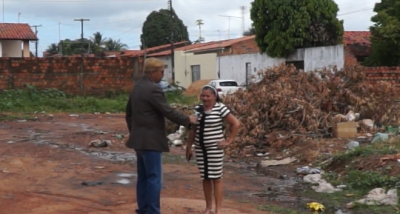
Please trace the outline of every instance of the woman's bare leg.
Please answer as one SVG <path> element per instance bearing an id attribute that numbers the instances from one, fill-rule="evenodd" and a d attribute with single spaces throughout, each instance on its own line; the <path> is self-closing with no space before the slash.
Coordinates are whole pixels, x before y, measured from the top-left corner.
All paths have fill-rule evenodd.
<path id="1" fill-rule="evenodd" d="M 214 189 L 215 205 L 215 212 L 216 214 L 220 214 L 221 210 L 223 194 L 223 184 L 222 179 L 215 179 L 217 180 L 213 180 Z"/>
<path id="2" fill-rule="evenodd" d="M 204 212 L 205 213 L 206 213 L 212 210 L 212 196 L 213 184 L 212 180 L 208 179 L 204 179 L 203 182 L 203 189 L 206 202 L 206 208 Z"/>

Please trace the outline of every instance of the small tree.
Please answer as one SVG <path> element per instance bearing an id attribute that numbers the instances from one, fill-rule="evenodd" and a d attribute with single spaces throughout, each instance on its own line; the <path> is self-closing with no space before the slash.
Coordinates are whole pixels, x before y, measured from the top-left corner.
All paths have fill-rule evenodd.
<path id="1" fill-rule="evenodd" d="M 243 33 L 243 36 L 248 36 L 255 35 L 255 29 L 252 25 L 252 27 L 248 29 L 248 30 Z"/>
<path id="2" fill-rule="evenodd" d="M 252 2 L 251 17 L 255 30 L 256 40 L 261 52 L 266 53 L 272 57 L 285 57 L 292 53 L 296 49 L 301 48 L 332 45 L 342 43 L 343 33 L 343 22 L 337 19 L 338 5 L 332 0 L 303 0 L 299 1 L 287 0 L 255 0 Z"/>
<path id="3" fill-rule="evenodd" d="M 381 0 L 381 3 L 376 3 L 374 9 L 377 14 L 371 18 L 371 21 L 374 22 L 374 25 L 370 27 L 371 35 L 371 54 L 365 61 L 364 65 L 371 66 L 400 66 L 400 9 L 400 2 L 396 0 Z"/>

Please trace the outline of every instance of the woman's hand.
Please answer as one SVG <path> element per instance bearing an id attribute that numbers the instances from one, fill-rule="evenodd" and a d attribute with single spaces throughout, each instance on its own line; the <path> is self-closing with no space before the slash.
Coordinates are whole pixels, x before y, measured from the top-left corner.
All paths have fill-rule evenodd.
<path id="1" fill-rule="evenodd" d="M 228 140 L 224 140 L 220 142 L 217 146 L 218 149 L 224 149 L 232 142 Z"/>
<path id="2" fill-rule="evenodd" d="M 193 146 L 187 146 L 186 151 L 186 160 L 189 162 L 191 160 L 192 156 L 192 148 L 191 147 Z"/>

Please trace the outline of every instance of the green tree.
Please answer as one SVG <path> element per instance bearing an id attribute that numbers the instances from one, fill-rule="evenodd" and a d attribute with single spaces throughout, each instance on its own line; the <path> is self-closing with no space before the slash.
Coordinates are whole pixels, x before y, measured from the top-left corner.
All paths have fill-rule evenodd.
<path id="1" fill-rule="evenodd" d="M 142 45 L 146 46 L 147 48 L 167 44 L 171 42 L 170 23 L 170 10 L 165 9 L 161 9 L 158 11 L 154 11 L 149 14 L 146 19 L 142 27 L 142 32 L 141 37 Z M 174 42 L 185 41 L 189 41 L 189 34 L 186 27 L 181 19 L 179 19 L 174 10 L 173 13 L 173 36 L 172 41 Z"/>
<path id="2" fill-rule="evenodd" d="M 267 54 L 272 57 L 285 57 L 292 53 L 296 49 L 301 48 L 334 45 L 342 43 L 343 33 L 343 21 L 337 20 L 338 5 L 332 0 L 299 0 L 295 1 L 291 0 L 255 0 L 252 2 L 251 17 L 255 30 L 256 40 L 261 52 Z"/>
<path id="3" fill-rule="evenodd" d="M 243 33 L 243 36 L 246 36 L 255 35 L 255 29 L 253 26 L 247 30 Z"/>
<path id="4" fill-rule="evenodd" d="M 371 35 L 371 55 L 365 59 L 364 65 L 371 66 L 400 66 L 400 51 L 399 53 L 400 45 L 400 2 L 396 0 L 381 0 L 381 2 L 375 4 L 374 10 L 377 14 L 371 18 L 371 21 L 375 23 L 370 27 Z"/>
<path id="5" fill-rule="evenodd" d="M 92 51 L 95 52 L 100 52 L 104 50 L 104 46 L 107 39 L 106 37 L 103 37 L 103 34 L 99 32 L 95 32 L 91 38 L 91 40 L 93 44 Z"/>
<path id="6" fill-rule="evenodd" d="M 45 51 L 50 55 L 53 55 L 58 53 L 59 52 L 58 48 L 59 49 L 57 44 L 55 43 L 53 43 L 49 45 Z"/>
<path id="7" fill-rule="evenodd" d="M 114 40 L 110 38 L 109 40 L 108 38 L 108 40 L 104 42 L 104 47 L 106 51 L 122 51 L 127 49 L 129 47 L 125 44 L 120 42 L 120 39 L 116 40 Z"/>

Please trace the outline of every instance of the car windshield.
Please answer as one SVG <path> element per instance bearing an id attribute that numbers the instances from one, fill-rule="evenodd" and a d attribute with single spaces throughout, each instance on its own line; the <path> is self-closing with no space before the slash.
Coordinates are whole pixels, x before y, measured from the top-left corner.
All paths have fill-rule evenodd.
<path id="1" fill-rule="evenodd" d="M 232 87 L 237 86 L 238 86 L 237 82 L 233 81 L 223 81 L 225 82 L 220 82 L 219 85 L 222 86 L 229 86 L 227 87 L 232 86 L 230 87 L 234 86 Z"/>

